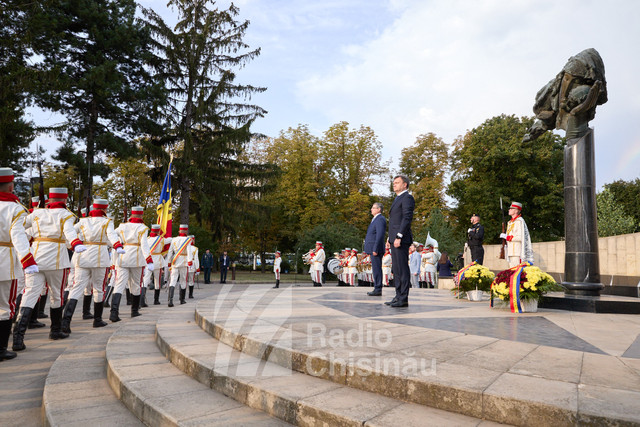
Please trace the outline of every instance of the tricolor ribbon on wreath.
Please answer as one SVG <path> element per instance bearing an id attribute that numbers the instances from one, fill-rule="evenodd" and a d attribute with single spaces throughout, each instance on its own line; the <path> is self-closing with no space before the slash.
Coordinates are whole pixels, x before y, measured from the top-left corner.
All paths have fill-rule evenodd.
<path id="1" fill-rule="evenodd" d="M 455 277 L 455 282 L 458 289 L 458 290 L 457 294 L 459 299 L 460 291 L 460 284 L 461 282 L 464 278 L 467 271 L 473 266 L 477 264 L 476 260 L 471 262 L 471 263 L 459 270 Z"/>

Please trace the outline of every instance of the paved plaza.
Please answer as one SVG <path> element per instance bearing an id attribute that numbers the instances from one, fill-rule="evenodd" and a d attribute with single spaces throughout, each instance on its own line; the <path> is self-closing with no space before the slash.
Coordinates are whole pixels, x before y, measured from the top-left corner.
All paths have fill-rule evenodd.
<path id="1" fill-rule="evenodd" d="M 505 309 L 489 307 L 489 301 L 475 302 L 455 299 L 448 290 L 411 289 L 409 308 L 391 308 L 382 303 L 392 298 L 394 291 L 385 287 L 382 298 L 366 296 L 367 288 L 294 286 L 271 290 L 271 284 L 235 285 L 214 284 L 196 292 L 196 299 L 170 310 L 166 305 L 146 307 L 142 316 L 95 330 L 75 316 L 70 339 L 49 342 L 43 330 L 28 330 L 25 350 L 14 360 L 0 363 L 3 425 L 143 425 L 286 425 L 423 425 L 427 417 L 433 425 L 491 425 L 495 423 L 518 425 L 640 425 L 640 316 L 544 310 L 534 313 L 514 314 Z"/>

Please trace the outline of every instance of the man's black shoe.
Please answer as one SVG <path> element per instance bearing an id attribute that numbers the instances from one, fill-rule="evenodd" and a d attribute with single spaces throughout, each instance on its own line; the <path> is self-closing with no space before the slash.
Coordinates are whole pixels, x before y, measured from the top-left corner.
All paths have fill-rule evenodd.
<path id="1" fill-rule="evenodd" d="M 381 292 L 377 292 L 371 291 L 373 292 L 368 292 L 367 295 L 370 296 L 382 296 L 382 293 Z"/>
<path id="2" fill-rule="evenodd" d="M 389 306 L 394 307 L 408 307 L 408 302 L 402 303 L 396 301 Z"/>
<path id="3" fill-rule="evenodd" d="M 387 305 L 391 305 L 397 302 L 397 299 L 395 298 L 390 301 L 385 302 L 384 304 Z"/>

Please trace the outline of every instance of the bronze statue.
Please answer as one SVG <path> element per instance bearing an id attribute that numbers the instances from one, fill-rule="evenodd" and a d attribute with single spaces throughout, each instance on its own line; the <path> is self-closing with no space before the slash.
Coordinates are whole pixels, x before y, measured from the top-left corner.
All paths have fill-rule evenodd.
<path id="1" fill-rule="evenodd" d="M 537 93 L 533 110 L 537 119 L 524 137 L 523 142 L 534 140 L 548 130 L 555 129 L 562 129 L 566 131 L 566 137 L 568 141 L 578 138 L 586 134 L 588 130 L 588 124 L 595 116 L 595 106 L 607 103 L 607 94 L 604 65 L 599 53 L 591 47 L 570 58 L 560 73 Z"/>
<path id="2" fill-rule="evenodd" d="M 607 102 L 607 92 L 603 60 L 595 49 L 587 49 L 570 58 L 559 74 L 538 92 L 533 109 L 537 119 L 523 138 L 523 142 L 533 141 L 549 129 L 565 129 L 567 144 L 564 150 L 565 245 L 565 266 L 563 286 L 567 295 L 598 296 L 603 286 L 600 282 L 597 227 L 594 135 L 593 130 L 589 128 L 589 123 L 595 116 L 596 106 Z"/>

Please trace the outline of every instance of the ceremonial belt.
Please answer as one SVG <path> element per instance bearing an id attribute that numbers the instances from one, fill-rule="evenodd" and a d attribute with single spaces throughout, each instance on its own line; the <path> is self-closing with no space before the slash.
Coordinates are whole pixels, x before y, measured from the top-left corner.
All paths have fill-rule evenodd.
<path id="1" fill-rule="evenodd" d="M 140 243 L 124 243 L 124 246 L 141 246 Z"/>
<path id="2" fill-rule="evenodd" d="M 151 252 L 151 255 L 162 255 L 162 251 L 158 252 Z"/>
<path id="3" fill-rule="evenodd" d="M 86 241 L 82 243 L 85 245 L 98 245 L 103 246 L 108 244 L 105 242 L 88 242 Z"/>
<path id="4" fill-rule="evenodd" d="M 10 242 L 0 242 L 0 247 L 11 247 L 14 245 Z"/>
<path id="5" fill-rule="evenodd" d="M 41 242 L 51 242 L 61 244 L 65 244 L 66 242 L 66 240 L 62 239 L 58 239 L 42 237 L 38 237 L 33 240 L 37 242 L 43 241 Z"/>

